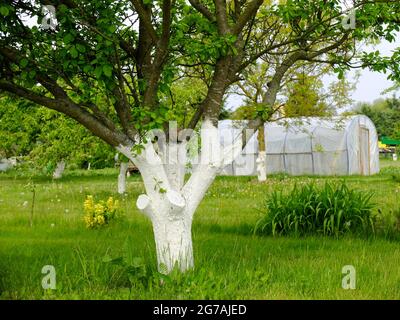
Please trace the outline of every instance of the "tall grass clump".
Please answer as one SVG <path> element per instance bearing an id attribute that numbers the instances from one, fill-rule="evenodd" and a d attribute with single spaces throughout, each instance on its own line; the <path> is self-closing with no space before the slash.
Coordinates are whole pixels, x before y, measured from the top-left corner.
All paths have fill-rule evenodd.
<path id="1" fill-rule="evenodd" d="M 296 184 L 290 192 L 274 191 L 266 200 L 262 210 L 263 214 L 262 218 L 258 221 L 255 227 L 255 233 L 259 234 L 276 235 L 294 235 L 299 236 L 313 234 L 311 235 L 320 234 L 328 236 L 338 236 L 345 233 L 374 233 L 374 215 L 373 213 L 374 205 L 371 201 L 373 194 L 372 192 L 365 192 L 349 189 L 347 185 L 343 181 L 339 183 L 326 182 L 322 187 L 318 187 L 313 183 L 300 186 Z"/>

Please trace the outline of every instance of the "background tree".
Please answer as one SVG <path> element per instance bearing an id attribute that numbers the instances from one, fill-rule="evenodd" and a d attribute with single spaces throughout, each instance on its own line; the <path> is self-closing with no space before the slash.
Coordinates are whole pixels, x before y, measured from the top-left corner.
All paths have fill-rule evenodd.
<path id="1" fill-rule="evenodd" d="M 53 178 L 61 178 L 65 166 L 84 168 L 97 168 L 112 167 L 114 163 L 115 150 L 105 143 L 93 135 L 85 128 L 79 125 L 71 119 L 53 111 L 43 108 L 39 108 L 35 115 L 39 121 L 38 124 L 40 127 L 34 146 L 28 156 L 31 161 L 37 166 L 41 168 L 46 168 L 46 172 L 53 172 Z"/>
<path id="2" fill-rule="evenodd" d="M 323 78 L 326 76 L 333 76 L 333 71 L 331 68 L 317 64 L 304 64 L 289 70 L 282 82 L 274 108 L 268 115 L 269 117 L 267 121 L 272 121 L 286 117 L 319 116 L 331 116 L 336 114 L 342 109 L 351 105 L 352 101 L 351 94 L 355 88 L 355 84 L 343 78 L 330 82 L 328 86 L 324 89 Z M 262 102 L 263 96 L 268 90 L 268 84 L 272 77 L 265 63 L 261 64 L 249 69 L 250 74 L 232 87 L 231 91 L 244 98 L 242 106 L 235 110 L 232 114 L 232 118 L 237 120 L 244 119 L 249 120 L 256 119 L 259 113 L 264 111 Z"/>
<path id="3" fill-rule="evenodd" d="M 354 84 L 347 80 L 341 79 L 334 81 L 329 84 L 327 89 L 324 88 L 322 77 L 325 75 L 312 74 L 308 74 L 303 71 L 293 75 L 295 80 L 288 84 L 287 93 L 287 98 L 284 99 L 283 106 L 281 113 L 288 117 L 314 117 L 312 116 L 327 117 L 337 115 L 340 110 L 351 105 L 352 101 L 351 94 L 354 88 Z"/>
<path id="4" fill-rule="evenodd" d="M 27 111 L 27 107 L 30 103 L 24 100 L 19 102 L 19 105 L 9 97 L 4 96 L 0 98 L 0 156 L 7 158 L 27 155 L 33 148 L 38 132 L 37 119 Z"/>
<path id="5" fill-rule="evenodd" d="M 86 129 L 67 117 L 61 114 L 43 107 L 37 107 L 31 102 L 24 100 L 18 100 L 2 97 L 0 104 L 0 151 L 6 157 L 18 157 L 37 169 L 43 170 L 46 174 L 53 173 L 55 178 L 61 178 L 62 171 L 54 172 L 60 162 L 68 163 L 72 167 L 87 168 L 89 163 L 94 168 L 103 168 L 114 164 L 113 157 L 115 153 L 111 147 L 93 135 Z"/>
<path id="6" fill-rule="evenodd" d="M 250 68 L 246 72 L 244 79 L 235 84 L 232 91 L 244 98 L 244 105 L 233 112 L 232 118 L 238 120 L 255 120 L 261 117 L 267 122 L 270 122 L 292 117 L 305 117 L 318 116 L 327 117 L 335 115 L 342 108 L 351 104 L 350 94 L 354 88 L 354 84 L 344 78 L 331 82 L 326 90 L 323 85 L 323 76 L 332 75 L 333 71 L 330 66 L 322 65 L 315 63 L 301 63 L 290 68 L 281 82 L 281 84 L 274 107 L 269 109 L 268 113 L 265 112 L 265 108 L 263 102 L 264 96 L 268 94 L 268 84 L 273 77 L 274 67 L 265 62 L 262 62 Z M 257 162 L 258 181 L 265 181 L 267 177 L 266 174 L 266 150 L 264 130 L 258 130 L 258 146 L 259 152 Z"/>
<path id="7" fill-rule="evenodd" d="M 220 169 L 238 154 L 240 142 L 221 150 L 216 125 L 222 109 L 224 96 L 228 87 L 239 80 L 243 71 L 262 57 L 280 57 L 262 103 L 266 114 L 273 108 L 282 80 L 289 69 L 298 61 L 329 63 L 341 74 L 353 60 L 355 43 L 372 37 L 394 40 L 400 6 L 398 1 L 354 1 L 359 23 L 355 29 L 342 30 L 341 19 L 344 13 L 340 2 L 335 0 L 319 1 L 284 1 L 278 3 L 260 0 L 236 1 L 219 0 L 209 1 L 194 0 L 184 1 L 179 0 L 145 1 L 140 0 L 120 1 L 104 0 L 88 1 L 60 0 L 56 2 L 56 16 L 58 23 L 55 28 L 30 27 L 23 21 L 25 17 L 42 16 L 41 4 L 53 4 L 48 1 L 32 1 L 14 0 L 1 5 L 0 36 L 0 90 L 26 99 L 69 116 L 129 158 L 140 169 L 146 192 L 137 199 L 137 207 L 151 219 L 156 243 L 158 263 L 161 271 L 168 272 L 176 265 L 183 271 L 194 266 L 191 233 L 193 214 Z M 187 73 L 187 68 L 205 70 L 207 93 L 185 126 L 192 130 L 202 121 L 200 162 L 185 182 L 186 139 L 192 133 L 180 127 L 177 133 L 169 134 L 162 148 L 156 147 L 146 134 L 154 127 L 163 133 L 168 128 L 169 108 L 164 102 L 173 80 Z M 375 63 L 375 70 L 389 70 L 397 77 L 396 57 L 387 58 L 376 55 L 364 57 L 362 68 Z M 249 128 L 257 128 L 265 121 L 262 113 L 259 118 L 249 124 Z"/>
<path id="8" fill-rule="evenodd" d="M 390 138 L 395 139 L 400 136 L 398 131 L 400 124 L 400 100 L 395 95 L 391 98 L 385 99 L 381 99 L 377 100 L 372 103 L 361 103 L 357 106 L 355 108 L 356 113 L 360 113 L 365 115 L 369 117 L 374 123 L 376 127 L 379 138 L 386 137 Z"/>

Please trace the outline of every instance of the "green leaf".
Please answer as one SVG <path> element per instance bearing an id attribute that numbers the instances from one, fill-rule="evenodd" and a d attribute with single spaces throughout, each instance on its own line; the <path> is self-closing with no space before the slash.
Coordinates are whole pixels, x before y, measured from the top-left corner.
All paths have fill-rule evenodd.
<path id="1" fill-rule="evenodd" d="M 34 79 L 36 75 L 36 71 L 32 70 L 29 72 L 29 77 L 30 79 Z"/>
<path id="2" fill-rule="evenodd" d="M 116 31 L 117 27 L 118 26 L 112 25 L 110 26 L 109 26 L 108 30 L 110 33 L 114 33 Z"/>
<path id="3" fill-rule="evenodd" d="M 59 8 L 57 8 L 60 13 L 66 13 L 68 9 L 68 7 L 66 5 L 62 4 L 57 7 Z"/>
<path id="4" fill-rule="evenodd" d="M 29 62 L 26 58 L 24 58 L 20 60 L 20 63 L 19 63 L 22 68 L 28 67 L 27 66 Z"/>
<path id="5" fill-rule="evenodd" d="M 85 53 L 86 51 L 86 50 L 85 46 L 81 44 L 77 44 L 76 46 L 77 50 L 81 53 Z"/>
<path id="6" fill-rule="evenodd" d="M 100 78 L 102 74 L 103 70 L 101 66 L 97 66 L 99 67 L 96 67 L 95 72 L 94 71 L 96 78 Z"/>
<path id="7" fill-rule="evenodd" d="M 132 261 L 131 262 L 131 266 L 136 268 L 140 268 L 140 267 L 144 266 L 144 262 L 142 258 L 140 257 L 133 257 Z"/>
<path id="8" fill-rule="evenodd" d="M 112 71 L 113 69 L 111 65 L 104 65 L 103 68 L 103 72 L 106 77 L 111 77 L 112 75 Z"/>
<path id="9" fill-rule="evenodd" d="M 108 255 L 105 255 L 102 260 L 103 261 L 101 262 L 108 263 L 116 265 L 123 265 L 123 257 L 112 258 Z"/>
<path id="10" fill-rule="evenodd" d="M 79 54 L 79 53 L 76 48 L 75 46 L 72 46 L 70 50 L 70 53 L 73 58 L 77 58 Z"/>
<path id="11" fill-rule="evenodd" d="M 2 6 L 1 8 L 0 6 L 0 11 L 1 15 L 6 16 L 8 16 L 9 12 L 9 11 L 8 7 L 4 6 Z"/>
<path id="12" fill-rule="evenodd" d="M 67 44 L 71 43 L 74 39 L 74 36 L 71 34 L 69 33 L 65 35 L 63 39 L 64 43 Z"/>
<path id="13" fill-rule="evenodd" d="M 86 74 L 87 73 L 93 68 L 89 65 L 85 65 L 83 68 L 83 70 Z"/>

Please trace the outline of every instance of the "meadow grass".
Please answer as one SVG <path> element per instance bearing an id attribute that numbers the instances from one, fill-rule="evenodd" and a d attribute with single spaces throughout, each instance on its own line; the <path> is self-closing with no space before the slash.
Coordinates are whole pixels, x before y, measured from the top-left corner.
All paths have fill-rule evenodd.
<path id="1" fill-rule="evenodd" d="M 261 215 L 261 206 L 271 190 L 286 190 L 296 184 L 303 184 L 312 181 L 318 184 L 330 180 L 345 179 L 350 188 L 375 192 L 373 199 L 380 215 L 391 219 L 400 206 L 400 184 L 392 176 L 400 173 L 400 163 L 383 160 L 381 174 L 368 177 L 290 177 L 283 175 L 270 176 L 267 182 L 261 184 L 253 177 L 218 177 L 207 193 L 196 213 L 193 226 L 194 247 L 196 269 L 184 274 L 175 273 L 167 277 L 161 277 L 156 271 L 156 259 L 151 224 L 135 207 L 136 197 L 144 191 L 140 176 L 134 175 L 128 179 L 128 194 L 122 197 L 116 193 L 117 169 L 89 171 L 69 171 L 59 182 L 38 174 L 31 177 L 27 174 L 14 171 L 0 175 L 0 297 L 4 299 L 400 299 L 400 249 L 398 237 L 381 235 L 366 238 L 350 236 L 336 238 L 318 237 L 261 237 L 253 234 L 253 227 Z M 89 193 L 97 199 L 106 199 L 109 195 L 119 199 L 124 218 L 102 229 L 88 231 L 83 220 L 83 201 Z M 130 279 L 120 266 L 102 262 L 105 256 L 120 257 L 127 246 L 132 255 L 143 259 L 147 274 L 143 279 Z M 57 273 L 57 290 L 43 290 L 41 284 L 43 265 L 53 265 Z M 354 265 L 357 273 L 356 290 L 342 290 L 342 267 L 346 265 Z M 32 181 L 35 185 L 35 202 L 33 214 L 33 227 L 29 225 L 32 203 Z"/>

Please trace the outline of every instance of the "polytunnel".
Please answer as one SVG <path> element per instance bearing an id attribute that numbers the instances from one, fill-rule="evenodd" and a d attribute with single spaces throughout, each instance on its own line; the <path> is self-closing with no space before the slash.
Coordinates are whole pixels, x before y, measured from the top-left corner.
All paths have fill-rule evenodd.
<path id="1" fill-rule="evenodd" d="M 328 119 L 320 118 L 293 118 L 282 121 L 265 123 L 266 166 L 268 174 L 285 173 L 292 175 L 371 175 L 379 172 L 379 157 L 378 138 L 375 126 L 367 116 L 360 115 L 345 117 L 333 117 Z M 256 161 L 258 153 L 257 131 L 251 137 L 241 154 L 230 164 L 224 167 L 221 173 L 222 175 L 243 176 L 257 176 L 257 170 Z M 241 133 L 244 121 L 225 120 L 219 122 L 219 129 L 221 144 L 226 146 L 232 143 Z"/>

